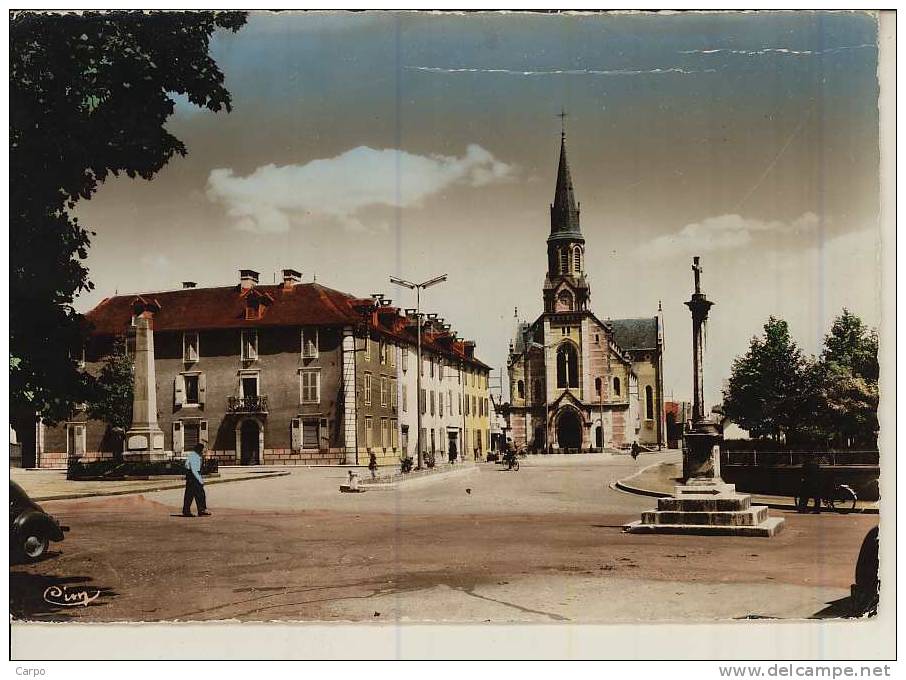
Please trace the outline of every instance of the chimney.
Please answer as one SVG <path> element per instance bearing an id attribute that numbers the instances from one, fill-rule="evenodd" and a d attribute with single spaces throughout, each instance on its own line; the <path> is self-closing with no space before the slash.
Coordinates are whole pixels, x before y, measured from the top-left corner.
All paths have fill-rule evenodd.
<path id="1" fill-rule="evenodd" d="M 248 269 L 240 269 L 240 280 L 239 284 L 241 289 L 249 289 L 257 285 L 259 281 L 259 273 L 256 271 Z"/>
<path id="2" fill-rule="evenodd" d="M 185 289 L 189 289 L 196 288 L 197 283 L 194 281 L 183 281 L 182 284 L 182 288 Z"/>
<path id="3" fill-rule="evenodd" d="M 299 271 L 292 269 L 282 269 L 283 279 L 283 285 L 284 289 L 288 289 L 300 283 L 302 275 Z"/>

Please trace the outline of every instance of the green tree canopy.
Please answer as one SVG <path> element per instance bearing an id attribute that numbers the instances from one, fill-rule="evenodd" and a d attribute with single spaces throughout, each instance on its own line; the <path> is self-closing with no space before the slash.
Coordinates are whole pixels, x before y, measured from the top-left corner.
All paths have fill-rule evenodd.
<path id="1" fill-rule="evenodd" d="M 723 414 L 758 438 L 767 437 L 778 439 L 782 436 L 794 438 L 803 427 L 807 418 L 809 390 L 808 362 L 801 350 L 791 338 L 787 323 L 772 316 L 765 325 L 763 336 L 751 338 L 748 352 L 734 361 L 731 376 L 724 392 Z"/>
<path id="2" fill-rule="evenodd" d="M 820 396 L 817 420 L 824 429 L 828 440 L 844 445 L 857 444 L 875 446 L 878 429 L 877 409 L 879 401 L 878 382 L 879 372 L 877 331 L 866 327 L 859 317 L 844 309 L 834 321 L 831 330 L 825 338 L 824 348 L 816 369 L 820 375 Z"/>
<path id="3" fill-rule="evenodd" d="M 175 155 L 186 155 L 187 147 L 164 128 L 165 122 L 174 109 L 173 93 L 184 94 L 191 103 L 214 111 L 231 110 L 222 72 L 208 53 L 211 36 L 217 28 L 236 31 L 245 23 L 245 12 L 159 12 L 13 13 L 10 24 L 10 390 L 12 419 L 40 412 L 49 423 L 69 416 L 73 403 L 85 400 L 91 382 L 77 369 L 83 334 L 83 322 L 72 306 L 75 296 L 92 288 L 85 263 L 92 233 L 69 213 L 79 199 L 89 199 L 111 174 L 150 179 Z"/>
<path id="4" fill-rule="evenodd" d="M 89 418 L 105 422 L 116 440 L 121 444 L 124 433 L 131 426 L 134 387 L 133 376 L 133 364 L 126 351 L 126 343 L 124 338 L 117 338 L 93 386 L 87 408 Z"/>

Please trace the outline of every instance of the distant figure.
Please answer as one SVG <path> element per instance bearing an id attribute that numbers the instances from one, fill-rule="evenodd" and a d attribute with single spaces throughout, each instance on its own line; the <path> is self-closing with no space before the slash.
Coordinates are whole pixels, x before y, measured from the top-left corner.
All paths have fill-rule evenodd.
<path id="1" fill-rule="evenodd" d="M 635 461 L 638 457 L 640 452 L 640 447 L 637 441 L 633 440 L 631 447 L 631 456 Z"/>
<path id="2" fill-rule="evenodd" d="M 455 441 L 451 439 L 449 443 L 449 447 L 448 454 L 449 462 L 452 466 L 456 462 L 457 456 L 457 449 Z"/>
<path id="3" fill-rule="evenodd" d="M 350 491 L 355 492 L 359 490 L 358 483 L 358 475 L 352 470 L 348 470 L 348 484 Z"/>
<path id="4" fill-rule="evenodd" d="M 819 461 L 815 458 L 809 458 L 802 466 L 799 494 L 799 502 L 798 511 L 804 514 L 808 509 L 808 504 L 810 499 L 814 499 L 814 507 L 813 512 L 820 513 L 821 499 L 821 470 Z"/>
<path id="5" fill-rule="evenodd" d="M 186 479 L 182 515 L 186 517 L 192 517 L 191 506 L 194 499 L 199 516 L 207 516 L 211 514 L 206 507 L 206 498 L 201 470 L 202 470 L 202 456 L 205 446 L 199 442 L 187 455 L 185 464 L 186 470 Z"/>
<path id="6" fill-rule="evenodd" d="M 369 453 L 369 461 L 368 468 L 371 473 L 372 479 L 376 479 L 377 462 L 375 453 Z"/>

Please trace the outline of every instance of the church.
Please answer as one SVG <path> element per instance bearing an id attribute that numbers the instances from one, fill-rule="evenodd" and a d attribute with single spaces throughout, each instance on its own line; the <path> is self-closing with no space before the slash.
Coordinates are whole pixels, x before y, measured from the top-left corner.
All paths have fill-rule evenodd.
<path id="1" fill-rule="evenodd" d="M 663 391 L 663 322 L 660 308 L 655 316 L 625 319 L 600 319 L 590 309 L 591 290 L 586 274 L 585 240 L 580 229 L 580 205 L 576 200 L 568 161 L 564 130 L 561 134 L 560 156 L 554 198 L 550 208 L 550 233 L 547 239 L 547 268 L 543 288 L 543 313 L 533 322 L 516 321 L 516 329 L 508 351 L 508 368 L 511 398 L 504 411 L 510 438 L 517 449 L 524 447 L 531 451 L 599 451 L 629 447 L 634 442 L 653 448 L 664 446 L 666 433 Z"/>

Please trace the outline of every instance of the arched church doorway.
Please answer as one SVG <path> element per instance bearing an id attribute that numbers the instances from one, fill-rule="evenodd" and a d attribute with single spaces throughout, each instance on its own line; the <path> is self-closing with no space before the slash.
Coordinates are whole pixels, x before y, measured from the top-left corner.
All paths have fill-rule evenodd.
<path id="1" fill-rule="evenodd" d="M 595 444 L 596 448 L 603 448 L 603 429 L 600 423 L 595 426 Z"/>
<path id="2" fill-rule="evenodd" d="M 254 419 L 250 418 L 242 421 L 239 430 L 239 435 L 240 465 L 256 465 L 260 463 L 260 441 L 262 432 L 260 424 Z"/>
<path id="3" fill-rule="evenodd" d="M 578 415 L 573 409 L 565 409 L 560 414 L 557 421 L 557 436 L 558 444 L 560 449 L 579 449 L 581 446 L 581 423 Z"/>

